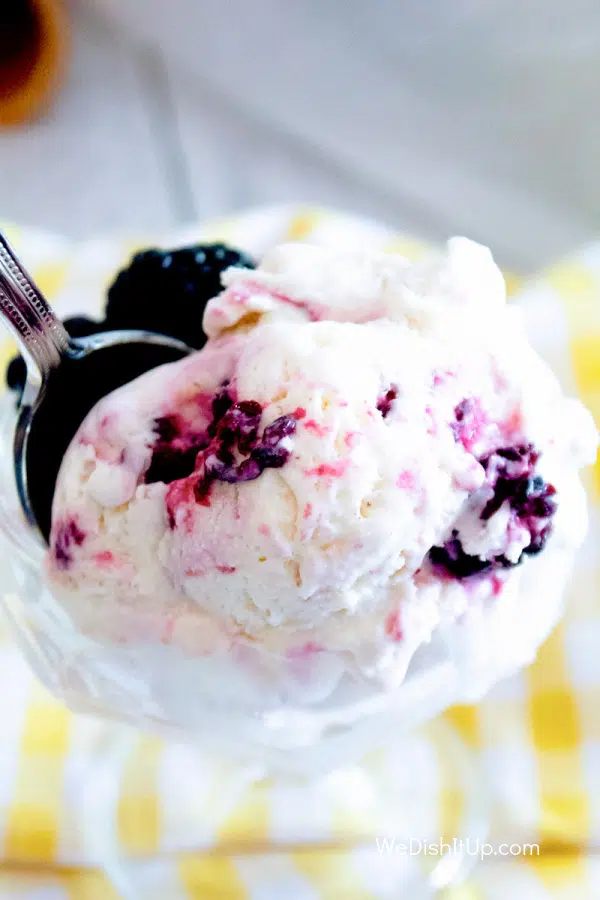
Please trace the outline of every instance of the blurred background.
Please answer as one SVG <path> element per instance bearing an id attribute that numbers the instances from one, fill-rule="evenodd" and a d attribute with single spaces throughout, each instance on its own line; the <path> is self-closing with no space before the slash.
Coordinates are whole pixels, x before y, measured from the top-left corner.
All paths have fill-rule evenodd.
<path id="1" fill-rule="evenodd" d="M 0 19 L 0 217 L 83 237 L 114 229 L 153 230 L 258 204 L 301 200 L 336 206 L 383 219 L 399 229 L 433 240 L 460 231 L 490 244 L 502 264 L 529 271 L 584 243 L 598 232 L 600 211 L 600 5 L 597 0 L 435 0 L 306 0 L 296 4 L 267 0 L 77 0 L 64 4 L 65 22 L 60 21 L 59 0 L 1 0 Z"/>

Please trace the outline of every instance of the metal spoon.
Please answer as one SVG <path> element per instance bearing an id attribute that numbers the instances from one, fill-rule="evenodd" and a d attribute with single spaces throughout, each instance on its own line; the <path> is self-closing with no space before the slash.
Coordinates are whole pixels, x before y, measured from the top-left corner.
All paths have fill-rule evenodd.
<path id="1" fill-rule="evenodd" d="M 160 364 L 177 360 L 192 352 L 184 343 L 169 337 L 144 331 L 112 331 L 75 339 L 70 337 L 17 257 L 4 235 L 0 231 L 0 313 L 17 339 L 27 365 L 27 379 L 19 407 L 13 447 L 14 472 L 20 503 L 28 524 L 47 542 L 49 535 L 52 497 L 60 463 L 71 439 L 87 413 L 100 398 L 116 388 Z"/>

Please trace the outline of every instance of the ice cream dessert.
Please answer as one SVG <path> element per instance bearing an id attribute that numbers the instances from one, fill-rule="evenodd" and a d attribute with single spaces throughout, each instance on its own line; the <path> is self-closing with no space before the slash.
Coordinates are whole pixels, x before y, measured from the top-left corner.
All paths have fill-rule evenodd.
<path id="1" fill-rule="evenodd" d="M 394 254 L 350 252 L 300 244 L 281 245 L 268 253 L 257 269 L 231 268 L 223 276 L 224 291 L 208 303 L 204 317 L 207 346 L 180 362 L 158 368 L 102 399 L 86 418 L 65 455 L 56 486 L 46 572 L 53 594 L 75 631 L 108 647 L 122 647 L 156 660 L 183 659 L 196 689 L 252 710 L 324 701 L 341 687 L 358 693 L 400 686 L 417 669 L 451 659 L 462 697 L 475 696 L 496 678 L 529 660 L 558 617 L 565 580 L 586 528 L 586 502 L 577 471 L 596 457 L 597 436 L 593 421 L 579 402 L 565 397 L 555 377 L 527 343 L 517 310 L 506 304 L 504 282 L 487 248 L 456 237 L 442 254 L 413 264 Z M 157 703 L 167 706 L 158 665 L 154 666 Z"/>

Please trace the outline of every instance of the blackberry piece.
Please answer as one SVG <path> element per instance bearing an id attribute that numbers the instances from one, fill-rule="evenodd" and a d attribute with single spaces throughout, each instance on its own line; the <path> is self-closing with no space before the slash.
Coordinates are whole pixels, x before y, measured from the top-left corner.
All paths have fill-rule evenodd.
<path id="1" fill-rule="evenodd" d="M 434 568 L 442 570 L 444 574 L 453 576 L 459 580 L 491 572 L 500 569 L 510 568 L 519 563 L 513 563 L 503 555 L 499 555 L 487 560 L 466 553 L 461 542 L 458 532 L 454 530 L 450 539 L 441 547 L 434 547 L 430 550 L 429 558 Z"/>
<path id="2" fill-rule="evenodd" d="M 233 484 L 256 480 L 266 468 L 281 468 L 290 457 L 290 448 L 284 441 L 296 432 L 296 417 L 288 415 L 281 416 L 265 428 L 261 438 L 259 432 L 263 409 L 259 402 L 251 400 L 235 401 L 224 386 L 215 396 L 212 403 L 213 419 L 204 436 L 189 431 L 176 415 L 155 419 L 154 430 L 156 437 L 150 466 L 145 476 L 145 483 L 163 482 L 168 483 L 186 478 L 194 472 L 199 460 L 203 465 L 203 471 L 198 480 L 195 491 L 198 502 L 206 502 L 212 481 L 220 481 Z M 200 459 L 198 455 L 205 451 Z"/>
<path id="3" fill-rule="evenodd" d="M 376 406 L 377 409 L 381 414 L 383 418 L 387 418 L 393 407 L 395 401 L 398 395 L 398 389 L 396 385 L 391 385 L 387 391 L 378 398 Z"/>
<path id="4" fill-rule="evenodd" d="M 208 428 L 208 436 L 215 437 L 219 423 L 234 403 L 233 398 L 228 390 L 228 381 L 222 385 L 222 389 L 214 396 L 212 403 L 212 409 L 213 419 Z"/>
<path id="5" fill-rule="evenodd" d="M 212 484 L 217 481 L 234 484 L 257 480 L 266 468 L 280 468 L 288 461 L 291 451 L 288 439 L 296 432 L 297 421 L 294 415 L 283 415 L 264 428 L 261 437 L 259 433 L 263 409 L 259 402 L 252 400 L 235 401 L 225 384 L 212 400 L 213 418 L 207 429 L 206 438 L 211 442 L 207 445 L 200 435 L 187 436 L 173 416 L 156 420 L 154 431 L 158 438 L 153 450 L 152 464 L 146 475 L 146 482 L 179 480 L 197 471 L 198 475 L 193 488 L 195 499 L 200 505 L 210 505 L 210 495 Z M 170 527 L 175 528 L 174 507 L 168 510 Z"/>
<path id="6" fill-rule="evenodd" d="M 434 568 L 443 570 L 447 574 L 452 575 L 458 579 L 462 579 L 491 570 L 492 562 L 467 554 L 464 550 L 457 531 L 454 530 L 450 539 L 442 546 L 433 547 L 429 553 L 429 558 Z"/>
<path id="7" fill-rule="evenodd" d="M 468 554 L 464 551 L 458 531 L 454 530 L 450 539 L 442 547 L 433 547 L 429 553 L 429 560 L 435 568 L 460 579 L 502 568 L 508 568 L 522 563 L 524 555 L 536 555 L 542 551 L 552 532 L 553 517 L 557 509 L 556 489 L 535 471 L 540 455 L 532 444 L 523 444 L 518 446 L 501 448 L 479 460 L 486 472 L 487 483 L 492 493 L 480 513 L 480 520 L 488 522 L 507 502 L 511 512 L 511 522 L 528 531 L 531 538 L 516 562 L 511 561 L 504 555 L 496 556 L 485 560 Z"/>
<path id="8" fill-rule="evenodd" d="M 135 328 L 153 331 L 173 337 L 196 349 L 200 349 L 206 341 L 201 326 L 203 312 L 207 302 L 222 291 L 221 273 L 232 266 L 254 269 L 255 263 L 249 256 L 224 244 L 198 245 L 174 250 L 149 249 L 135 255 L 127 268 L 121 271 L 109 289 L 106 310 L 107 327 L 111 329 Z"/>
<path id="9" fill-rule="evenodd" d="M 206 441 L 202 436 L 188 430 L 183 422 L 176 415 L 157 418 L 154 424 L 154 432 L 157 438 L 154 446 L 150 465 L 145 475 L 145 484 L 160 482 L 167 484 L 186 478 L 194 471 L 197 456 L 200 451 L 206 447 Z"/>
<path id="10" fill-rule="evenodd" d="M 72 556 L 73 546 L 80 547 L 84 542 L 86 538 L 86 534 L 81 529 L 75 520 L 71 520 L 67 522 L 60 524 L 57 529 L 54 544 L 54 554 L 57 565 L 59 569 L 64 570 L 68 569 L 72 561 Z"/>
<path id="11" fill-rule="evenodd" d="M 296 418 L 292 415 L 284 415 L 277 419 L 269 426 L 265 428 L 261 442 L 252 450 L 251 457 L 263 468 L 280 468 L 289 460 L 290 452 L 288 447 L 284 445 L 284 439 L 294 434 L 297 426 Z"/>
<path id="12" fill-rule="evenodd" d="M 192 447 L 185 450 L 167 448 L 154 451 L 150 465 L 145 476 L 145 484 L 151 484 L 159 482 L 167 484 L 186 478 L 193 473 L 196 460 L 200 448 Z"/>
<path id="13" fill-rule="evenodd" d="M 540 455 L 530 443 L 515 447 L 501 448 L 480 461 L 486 472 L 487 478 L 493 490 L 493 494 L 484 507 L 480 515 L 482 521 L 487 521 L 508 501 L 518 520 L 528 528 L 533 537 L 543 530 L 556 511 L 557 505 L 554 499 L 556 492 L 554 486 L 547 484 L 543 478 L 535 472 Z"/>
<path id="14" fill-rule="evenodd" d="M 467 451 L 471 452 L 474 445 L 479 441 L 485 430 L 487 418 L 480 401 L 477 397 L 463 399 L 454 409 L 455 421 L 450 424 L 455 440 L 463 445 Z"/>

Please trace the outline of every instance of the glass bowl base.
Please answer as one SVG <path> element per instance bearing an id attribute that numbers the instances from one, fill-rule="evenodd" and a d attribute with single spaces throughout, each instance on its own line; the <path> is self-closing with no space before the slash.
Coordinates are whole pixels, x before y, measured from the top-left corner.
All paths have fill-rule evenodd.
<path id="1" fill-rule="evenodd" d="M 271 775 L 255 761 L 247 765 L 209 758 L 192 745 L 165 743 L 162 748 L 161 789 L 173 807 L 185 805 L 178 832 L 166 835 L 160 854 L 171 859 L 213 852 L 238 860 L 250 857 L 263 861 L 265 876 L 271 871 L 270 861 L 283 855 L 302 870 L 302 855 L 320 854 L 334 870 L 338 859 L 351 857 L 351 866 L 365 886 L 365 896 L 388 897 L 392 900 L 426 900 L 442 889 L 461 882 L 480 857 L 488 831 L 488 803 L 477 762 L 456 733 L 444 720 L 438 719 L 357 761 L 317 776 Z M 122 774 L 130 769 L 141 742 L 152 740 L 129 728 L 110 726 L 85 780 L 82 829 L 86 856 L 102 869 L 113 890 L 125 900 L 148 899 L 148 874 L 156 864 L 156 850 L 140 846 L 134 851 L 124 846 L 122 831 Z M 262 864 L 254 862 L 251 870 L 260 874 Z"/>

